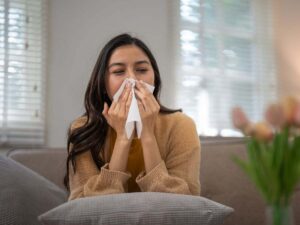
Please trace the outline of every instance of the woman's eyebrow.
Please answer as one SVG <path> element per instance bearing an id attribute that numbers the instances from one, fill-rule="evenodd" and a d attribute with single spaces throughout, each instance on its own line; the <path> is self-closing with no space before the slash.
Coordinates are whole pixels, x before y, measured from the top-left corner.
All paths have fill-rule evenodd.
<path id="1" fill-rule="evenodd" d="M 149 62 L 145 60 L 143 60 L 135 62 L 135 65 L 143 64 L 144 63 L 149 64 Z"/>
<path id="2" fill-rule="evenodd" d="M 108 69 L 112 67 L 113 66 L 125 66 L 125 63 L 117 62 L 118 63 L 113 63 L 108 66 Z M 149 64 L 149 62 L 145 60 L 140 60 L 142 61 L 138 61 L 133 64 L 138 65 L 139 65 L 144 63 Z"/>
<path id="3" fill-rule="evenodd" d="M 111 66 L 110 64 L 108 68 L 111 68 L 113 66 L 125 66 L 125 64 L 123 63 L 112 63 Z"/>

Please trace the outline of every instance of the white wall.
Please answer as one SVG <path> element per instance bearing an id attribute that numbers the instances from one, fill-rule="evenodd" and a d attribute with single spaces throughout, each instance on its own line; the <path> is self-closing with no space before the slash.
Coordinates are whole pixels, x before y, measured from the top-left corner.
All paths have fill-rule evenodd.
<path id="1" fill-rule="evenodd" d="M 170 26 L 168 22 L 170 1 L 166 0 L 112 0 L 49 0 L 49 46 L 47 84 L 47 108 L 46 112 L 47 124 L 46 145 L 50 147 L 65 147 L 67 131 L 70 122 L 83 113 L 83 99 L 86 86 L 100 50 L 107 41 L 116 35 L 122 32 L 130 32 L 135 34 L 145 42 L 149 46 L 156 58 L 161 72 L 163 86 L 168 89 L 169 83 L 168 79 L 170 68 Z M 162 95 L 162 101 L 168 105 L 168 96 L 171 92 L 163 88 Z"/>

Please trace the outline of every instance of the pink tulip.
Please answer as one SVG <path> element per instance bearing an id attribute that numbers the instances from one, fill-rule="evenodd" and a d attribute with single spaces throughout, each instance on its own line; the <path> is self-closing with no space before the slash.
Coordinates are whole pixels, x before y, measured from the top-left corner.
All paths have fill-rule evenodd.
<path id="1" fill-rule="evenodd" d="M 295 125 L 299 127 L 300 125 L 300 103 L 299 101 L 296 107 L 295 106 L 294 115 L 294 119 L 293 117 Z"/>
<path id="2" fill-rule="evenodd" d="M 243 131 L 247 126 L 249 123 L 249 121 L 246 115 L 240 107 L 235 107 L 234 109 L 233 107 L 232 114 L 232 119 L 234 127 L 238 129 Z"/>
<path id="3" fill-rule="evenodd" d="M 255 124 L 254 123 L 253 134 L 254 138 L 255 138 L 262 141 L 268 141 L 272 139 L 273 137 L 273 133 L 271 127 L 265 122 L 259 122 Z"/>
<path id="4" fill-rule="evenodd" d="M 267 109 L 265 115 L 266 120 L 273 126 L 276 128 L 281 128 L 283 127 L 285 122 L 284 109 L 282 105 L 278 104 L 271 104 Z"/>
<path id="5" fill-rule="evenodd" d="M 294 97 L 290 96 L 283 99 L 282 103 L 281 101 L 282 108 L 283 106 L 285 122 L 288 125 L 292 125 L 296 122 L 294 120 L 295 118 L 295 113 L 297 106 L 299 103 L 297 99 Z"/>
<path id="6" fill-rule="evenodd" d="M 255 128 L 255 124 L 251 123 L 247 124 L 247 125 L 244 129 L 243 131 L 244 135 L 249 136 L 254 136 Z"/>

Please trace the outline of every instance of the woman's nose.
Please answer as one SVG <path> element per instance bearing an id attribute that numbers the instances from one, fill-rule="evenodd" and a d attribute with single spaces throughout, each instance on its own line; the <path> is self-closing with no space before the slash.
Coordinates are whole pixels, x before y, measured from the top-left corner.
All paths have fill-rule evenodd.
<path id="1" fill-rule="evenodd" d="M 128 78 L 131 78 L 136 80 L 137 78 L 134 70 L 129 70 L 128 73 Z"/>

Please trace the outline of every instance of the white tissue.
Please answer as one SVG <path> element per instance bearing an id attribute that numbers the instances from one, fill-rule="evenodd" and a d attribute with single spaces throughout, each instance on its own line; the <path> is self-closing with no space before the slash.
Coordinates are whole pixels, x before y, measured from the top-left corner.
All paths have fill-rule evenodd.
<path id="1" fill-rule="evenodd" d="M 125 88 L 126 83 L 129 82 L 132 84 L 132 92 L 133 92 L 131 105 L 130 106 L 127 119 L 125 125 L 126 134 L 128 139 L 130 138 L 135 127 L 136 125 L 136 127 L 138 138 L 140 138 L 142 130 L 142 123 L 140 115 L 136 97 L 135 98 L 135 93 L 134 89 L 136 80 L 135 80 L 131 78 L 126 78 L 120 87 L 113 97 L 114 100 L 117 101 L 122 93 L 124 88 Z M 153 93 L 155 87 L 146 83 L 144 83 L 149 91 Z"/>

